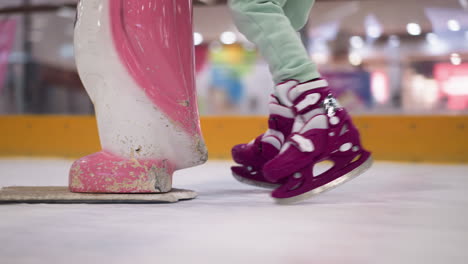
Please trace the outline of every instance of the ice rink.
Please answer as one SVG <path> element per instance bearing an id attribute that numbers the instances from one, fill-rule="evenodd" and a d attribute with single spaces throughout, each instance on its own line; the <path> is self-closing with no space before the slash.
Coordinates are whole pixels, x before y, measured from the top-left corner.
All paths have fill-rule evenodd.
<path id="1" fill-rule="evenodd" d="M 451 263 L 468 264 L 468 165 L 434 165 L 378 162 L 370 171 L 345 185 L 303 203 L 291 206 L 275 206 L 267 190 L 245 186 L 235 181 L 230 175 L 229 162 L 212 161 L 205 165 L 176 173 L 174 187 L 197 190 L 199 195 L 198 199 L 172 204 L 110 204 L 106 205 L 86 204 L 63 205 L 39 204 L 35 205 L 21 204 L 0 205 L 0 264 L 27 263 L 305 263 L 339 263 L 354 264 L 377 263 Z M 68 169 L 72 160 L 4 159 L 0 161 L 0 186 L 21 185 L 66 185 Z"/>

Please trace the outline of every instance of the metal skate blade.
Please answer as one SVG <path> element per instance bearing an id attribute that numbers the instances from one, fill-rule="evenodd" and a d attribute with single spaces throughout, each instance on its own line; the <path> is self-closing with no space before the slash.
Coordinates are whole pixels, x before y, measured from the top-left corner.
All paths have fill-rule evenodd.
<path id="1" fill-rule="evenodd" d="M 68 187 L 18 187 L 7 187 L 0 189 L 0 204 L 13 203 L 57 203 L 61 204 L 82 203 L 173 203 L 182 200 L 187 200 L 195 198 L 198 194 L 194 191 L 181 189 L 173 189 L 169 192 L 165 193 L 141 194 L 112 194 L 90 193 L 73 193 L 68 190 Z"/>
<path id="2" fill-rule="evenodd" d="M 275 189 L 279 187 L 280 186 L 279 184 L 269 183 L 262 182 L 253 180 L 247 179 L 238 175 L 234 173 L 232 173 L 233 177 L 238 181 L 240 182 L 251 186 L 264 188 L 269 189 Z"/>
<path id="3" fill-rule="evenodd" d="M 288 198 L 273 198 L 277 204 L 285 205 L 290 204 L 296 203 L 310 198 L 317 195 L 332 189 L 353 179 L 362 174 L 372 166 L 373 160 L 370 156 L 364 163 L 350 172 L 318 188 L 314 189 L 310 191 L 294 197 Z"/>

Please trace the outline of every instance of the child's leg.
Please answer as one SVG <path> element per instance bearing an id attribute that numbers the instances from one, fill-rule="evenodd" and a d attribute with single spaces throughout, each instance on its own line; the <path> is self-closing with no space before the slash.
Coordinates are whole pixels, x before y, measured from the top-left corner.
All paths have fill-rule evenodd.
<path id="1" fill-rule="evenodd" d="M 256 0 L 229 0 L 239 30 L 245 34 L 248 39 L 257 44 L 261 52 L 268 62 L 273 76 L 276 83 L 286 80 L 294 79 L 302 82 L 317 78 L 319 75 L 314 64 L 310 60 L 308 55 L 296 31 L 303 27 L 307 20 L 309 11 L 314 1 L 310 0 L 293 1 L 281 0 L 262 1 Z M 262 170 L 265 163 L 277 155 L 281 146 L 290 133 L 294 120 L 294 114 L 290 107 L 282 104 L 277 96 L 272 95 L 269 105 L 270 115 L 267 132 L 258 137 L 250 143 L 237 145 L 232 150 L 233 159 L 240 165 L 232 168 L 234 177 L 241 182 L 257 186 L 272 188 L 277 188 L 279 184 L 273 184 L 264 178 Z"/>
<path id="2" fill-rule="evenodd" d="M 299 0 L 231 0 L 231 5 L 238 28 L 250 40 L 257 44 L 262 54 L 267 60 L 276 83 L 275 92 L 270 103 L 269 130 L 250 143 L 235 146 L 232 151 L 234 160 L 242 166 L 232 168 L 235 177 L 242 182 L 276 188 L 271 195 L 281 203 L 287 203 L 302 200 L 335 187 L 361 174 L 370 167 L 372 160 L 369 153 L 361 145 L 359 133 L 345 109 L 341 107 L 335 99 L 326 81 L 320 78 L 316 68 L 309 58 L 293 26 L 298 26 L 305 22 L 305 17 Z M 315 165 L 325 160 L 332 161 L 333 167 L 319 175 L 314 172 Z M 296 13 L 300 19 L 295 20 Z M 287 15 L 294 19 L 290 20 Z"/>
<path id="3" fill-rule="evenodd" d="M 288 11 L 295 12 L 302 7 L 310 10 L 313 0 L 292 1 L 282 0 L 230 0 L 230 5 L 236 25 L 241 33 L 258 46 L 260 51 L 267 61 L 275 83 L 292 79 L 303 82 L 320 77 L 315 64 L 311 60 L 296 31 L 292 24 L 298 27 L 303 26 L 306 20 L 306 15 L 303 11 L 297 14 L 290 13 L 288 17 L 295 17 L 292 21 L 287 17 L 283 8 L 287 8 Z"/>
<path id="4" fill-rule="evenodd" d="M 290 0 L 286 2 L 286 3 L 283 7 L 284 12 L 291 22 L 292 25 L 295 30 L 298 31 L 304 27 L 308 20 L 311 9 L 315 2 L 315 0 L 307 0 L 303 1 L 299 0 L 300 1 L 294 0 Z"/>

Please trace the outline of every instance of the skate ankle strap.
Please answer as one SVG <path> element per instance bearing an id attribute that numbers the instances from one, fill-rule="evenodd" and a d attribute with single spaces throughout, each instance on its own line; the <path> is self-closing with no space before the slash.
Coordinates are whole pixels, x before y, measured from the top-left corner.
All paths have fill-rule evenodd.
<path id="1" fill-rule="evenodd" d="M 299 96 L 294 103 L 293 110 L 295 114 L 303 116 L 305 120 L 308 120 L 314 116 L 318 114 L 325 113 L 325 109 L 323 104 L 326 99 L 329 92 L 329 88 L 320 88 L 315 90 L 311 90 Z"/>
<path id="2" fill-rule="evenodd" d="M 298 102 L 294 107 L 296 112 L 298 113 L 302 111 L 308 107 L 317 105 L 317 104 L 321 98 L 322 97 L 320 93 L 311 93 L 313 94 L 308 94 L 305 98 Z"/>
<path id="3" fill-rule="evenodd" d="M 293 103 L 293 107 L 295 114 L 300 115 L 308 115 L 308 119 L 313 116 L 324 112 L 323 109 L 322 104 L 325 99 L 330 92 L 327 81 L 321 79 L 318 79 L 299 84 L 293 89 L 290 89 L 289 96 Z"/>
<path id="4" fill-rule="evenodd" d="M 290 90 L 288 95 L 289 99 L 293 102 L 302 95 L 307 92 L 315 89 L 328 87 L 328 83 L 326 80 L 320 79 L 317 79 L 298 84 L 297 86 Z"/>

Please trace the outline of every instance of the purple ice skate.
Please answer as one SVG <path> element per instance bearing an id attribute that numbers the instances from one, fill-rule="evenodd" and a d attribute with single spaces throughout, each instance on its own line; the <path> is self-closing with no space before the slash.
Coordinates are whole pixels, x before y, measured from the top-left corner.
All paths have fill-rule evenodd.
<path id="1" fill-rule="evenodd" d="M 294 115 L 292 110 L 288 107 L 280 104 L 276 96 L 272 95 L 269 105 L 270 116 L 268 122 L 268 130 L 263 134 L 258 137 L 247 144 L 241 144 L 237 145 L 232 148 L 232 156 L 235 162 L 243 166 L 235 166 L 231 167 L 234 178 L 243 183 L 254 186 L 272 189 L 279 187 L 279 183 L 274 183 L 264 178 L 262 171 L 264 164 L 270 160 L 278 154 L 285 140 L 291 132 L 292 126 L 294 122 Z M 286 84 L 280 84 L 289 87 L 295 86 L 298 82 L 292 81 Z"/>
<path id="2" fill-rule="evenodd" d="M 360 142 L 359 133 L 345 109 L 340 106 L 331 93 L 325 80 L 318 79 L 287 89 L 277 90 L 280 102 L 286 104 L 292 104 L 296 117 L 292 132 L 283 145 L 278 155 L 264 165 L 263 169 L 264 177 L 271 182 L 281 182 L 280 186 L 273 191 L 272 195 L 278 203 L 290 203 L 303 200 L 337 186 L 361 174 L 371 166 L 372 160 L 369 152 L 364 150 Z M 323 161 L 330 161 L 334 163 L 330 169 L 320 174 L 314 174 L 314 166 Z"/>

